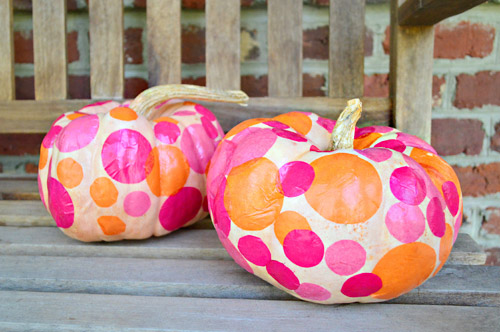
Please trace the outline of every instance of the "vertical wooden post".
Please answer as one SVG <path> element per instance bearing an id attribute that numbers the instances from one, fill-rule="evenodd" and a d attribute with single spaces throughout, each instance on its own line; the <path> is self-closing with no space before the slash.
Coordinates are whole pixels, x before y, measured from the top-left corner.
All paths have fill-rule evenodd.
<path id="1" fill-rule="evenodd" d="M 15 95 L 14 66 L 13 28 L 13 11 L 12 0 L 0 0 L 0 45 L 3 45 L 0 49 L 0 100 L 10 100 L 14 99 Z"/>
<path id="2" fill-rule="evenodd" d="M 396 128 L 407 133 L 418 136 L 430 143 L 431 129 L 432 91 L 432 80 L 434 33 L 433 26 L 404 27 L 398 25 L 398 9 L 402 0 L 391 0 L 391 29 L 390 52 L 390 93 L 393 103 L 393 109 L 394 121 Z"/>

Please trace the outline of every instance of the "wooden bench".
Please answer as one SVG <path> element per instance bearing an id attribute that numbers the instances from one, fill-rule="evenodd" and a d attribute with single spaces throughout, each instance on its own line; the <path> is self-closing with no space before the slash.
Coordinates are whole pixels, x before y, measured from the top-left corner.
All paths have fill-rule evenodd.
<path id="1" fill-rule="evenodd" d="M 17 178 L 1 175 L 0 183 L 0 331 L 82 331 L 259 330 L 332 330 L 493 331 L 500 328 L 500 267 L 484 266 L 485 255 L 469 236 L 460 233 L 447 264 L 437 276 L 408 294 L 383 304 L 361 305 L 322 306 L 299 301 L 246 272 L 233 262 L 219 242 L 209 219 L 162 238 L 112 243 L 83 243 L 70 239 L 57 230 L 53 221 L 40 202 L 36 179 L 30 176 Z M 67 100 L 66 17 L 65 0 L 33 0 L 33 16 L 35 67 L 35 101 L 17 101 L 14 95 L 12 0 L 1 0 L 0 9 L 0 133 L 44 133 L 61 113 L 79 108 L 96 100 L 123 98 L 123 0 L 89 0 L 91 62 L 91 100 Z M 314 111 L 326 117 L 335 118 L 350 97 L 363 96 L 363 78 L 364 0 L 330 0 L 330 53 L 328 97 L 302 98 L 302 57 L 301 0 L 268 0 L 269 97 L 251 99 L 248 108 L 230 105 L 219 105 L 213 108 L 225 131 L 246 118 L 272 116 L 292 110 Z M 408 0 L 403 4 L 393 0 L 391 10 L 391 98 L 364 98 L 363 123 L 396 125 L 399 129 L 430 140 L 433 29 L 432 24 L 482 2 L 459 0 Z M 239 25 L 240 1 L 207 0 L 206 9 L 206 67 L 207 85 L 212 88 L 235 89 L 240 88 Z M 148 0 L 147 7 L 149 79 L 150 85 L 181 82 L 180 38 L 180 0 Z"/>

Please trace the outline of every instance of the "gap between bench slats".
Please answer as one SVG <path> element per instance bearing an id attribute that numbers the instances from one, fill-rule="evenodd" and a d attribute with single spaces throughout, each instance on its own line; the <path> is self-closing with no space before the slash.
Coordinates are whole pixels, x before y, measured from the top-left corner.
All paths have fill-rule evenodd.
<path id="1" fill-rule="evenodd" d="M 0 2 L 0 45 L 3 45 L 0 49 L 0 100 L 12 100 L 15 96 L 14 63 L 13 25 L 13 0 L 5 0 Z"/>
<path id="2" fill-rule="evenodd" d="M 409 331 L 421 332 L 444 331 L 494 331 L 500 321 L 497 308 L 490 308 L 447 306 L 376 304 L 358 304 L 339 306 L 325 306 L 296 301 L 262 301 L 235 299 L 204 299 L 168 297 L 41 293 L 27 292 L 0 292 L 0 329 L 10 331 L 36 330 L 42 332 L 49 332 L 61 330 L 77 332 L 86 331 L 112 332 L 128 330 L 141 331 L 198 331 L 202 330 L 221 331 L 370 331 Z"/>

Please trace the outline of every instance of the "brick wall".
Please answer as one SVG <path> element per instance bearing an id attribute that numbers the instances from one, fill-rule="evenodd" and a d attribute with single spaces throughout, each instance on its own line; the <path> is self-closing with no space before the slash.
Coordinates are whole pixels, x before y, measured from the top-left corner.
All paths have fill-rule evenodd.
<path id="1" fill-rule="evenodd" d="M 436 149 L 455 169 L 461 181 L 465 197 L 464 224 L 462 231 L 467 232 L 490 252 L 489 263 L 500 264 L 500 14 L 500 4 L 489 3 L 447 20 L 436 27 L 435 34 L 433 93 L 434 106 L 432 143 Z M 264 0 L 242 0 L 241 27 L 241 87 L 251 96 L 265 96 L 267 92 L 267 20 Z M 306 0 L 304 7 L 303 23 L 304 59 L 304 96 L 322 96 L 327 91 L 328 47 L 328 0 Z M 366 5 L 365 59 L 365 96 L 388 97 L 389 44 L 389 7 L 387 3 Z M 71 98 L 90 98 L 89 64 L 89 51 L 87 5 L 86 0 L 68 0 L 68 51 L 69 93 Z M 145 0 L 125 0 L 125 97 L 133 97 L 147 87 L 147 56 L 145 28 Z M 205 85 L 205 25 L 203 0 L 183 0 L 182 25 L 182 40 L 183 82 Z M 14 0 L 16 10 L 14 20 L 16 91 L 17 99 L 32 99 L 34 95 L 31 0 Z M 37 170 L 37 151 L 43 135 L 0 135 L 0 172 L 31 173 Z"/>

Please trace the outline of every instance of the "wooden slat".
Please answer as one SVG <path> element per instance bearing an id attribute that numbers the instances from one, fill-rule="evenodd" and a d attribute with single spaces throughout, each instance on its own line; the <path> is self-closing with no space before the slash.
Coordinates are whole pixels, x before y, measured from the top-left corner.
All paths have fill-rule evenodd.
<path id="1" fill-rule="evenodd" d="M 37 181 L 30 179 L 16 179 L 0 178 L 0 200 L 40 200 L 40 194 L 39 196 Z"/>
<path id="2" fill-rule="evenodd" d="M 393 108 L 395 127 L 402 131 L 417 136 L 430 143 L 431 127 L 432 95 L 432 78 L 434 35 L 433 27 L 402 27 L 396 24 L 398 20 L 398 0 L 391 0 L 391 34 L 390 57 L 390 94 L 394 103 Z"/>
<path id="3" fill-rule="evenodd" d="M 15 227 L 3 226 L 0 233 L 0 252 L 4 255 L 25 255 L 58 256 L 103 257 L 152 258 L 181 258 L 204 259 L 230 259 L 219 241 L 209 218 L 207 218 L 185 229 L 179 230 L 162 238 L 154 238 L 138 241 L 123 241 L 108 243 L 83 243 L 72 239 L 52 227 Z M 486 255 L 467 234 L 459 234 L 450 256 L 445 264 L 450 265 L 481 265 L 485 263 Z"/>
<path id="4" fill-rule="evenodd" d="M 55 222 L 46 210 L 41 201 L 31 201 L 27 200 L 19 201 L 8 201 L 0 200 L 0 226 L 55 226 Z"/>
<path id="5" fill-rule="evenodd" d="M 153 86 L 165 84 L 181 84 L 181 5 L 180 0 L 173 0 L 169 1 L 159 0 L 147 0 L 147 37 L 149 85 Z"/>
<path id="6" fill-rule="evenodd" d="M 329 50 L 329 97 L 356 98 L 363 96 L 364 90 L 364 51 L 365 29 L 365 0 L 330 0 Z"/>
<path id="7" fill-rule="evenodd" d="M 66 36 L 66 0 L 55 0 L 51 1 L 39 0 L 33 0 L 33 33 L 34 55 L 34 68 L 35 98 L 38 100 L 55 100 L 67 98 L 67 59 Z"/>
<path id="8" fill-rule="evenodd" d="M 109 0 L 105 1 L 93 0 L 89 0 L 89 7 L 90 58 L 91 74 L 91 94 L 92 98 L 122 98 L 124 89 L 124 59 L 123 38 L 124 33 L 123 24 L 123 0 Z"/>
<path id="9" fill-rule="evenodd" d="M 302 96 L 302 60 L 303 56 L 302 43 L 302 0 L 277 0 L 268 2 L 268 81 L 269 96 L 276 97 L 295 97 Z"/>
<path id="10" fill-rule="evenodd" d="M 129 296 L 84 294 L 67 294 L 23 292 L 0 292 L 0 328 L 4 331 L 100 331 L 112 332 L 119 331 L 295 331 L 411 331 L 417 332 L 448 331 L 495 331 L 500 321 L 497 308 L 479 308 L 459 306 L 426 306 L 383 304 L 356 304 L 345 306 L 324 306 L 295 301 L 263 301 L 232 299 L 200 299 L 172 297 Z"/>
<path id="11" fill-rule="evenodd" d="M 215 89 L 228 90 L 240 90 L 240 0 L 212 0 L 206 2 L 206 67 L 207 87 Z"/>
<path id="12" fill-rule="evenodd" d="M 398 8 L 398 22 L 400 25 L 413 26 L 420 26 L 433 25 L 447 18 L 464 12 L 478 5 L 486 2 L 486 0 L 407 0 Z"/>
<path id="13" fill-rule="evenodd" d="M 163 296 L 260 299 L 271 300 L 293 299 L 293 297 L 268 283 L 247 272 L 230 260 L 160 259 L 155 260 L 135 258 L 23 256 L 0 256 L 0 290 L 75 293 Z M 500 266 L 458 266 L 446 266 L 435 276 L 416 289 L 392 301 L 396 303 L 485 306 L 500 306 Z"/>
<path id="14" fill-rule="evenodd" d="M 15 95 L 14 66 L 14 56 L 13 33 L 13 0 L 2 0 L 0 3 L 0 45 L 2 45 L 0 52 L 0 100 L 10 100 L 14 99 Z"/>
<path id="15" fill-rule="evenodd" d="M 249 118 L 266 117 L 272 117 L 284 113 L 298 110 L 315 112 L 324 117 L 336 119 L 345 106 L 348 100 L 344 98 L 310 97 L 300 98 L 274 98 L 264 97 L 262 98 L 251 98 L 248 107 L 231 104 L 219 104 L 200 102 L 212 110 L 219 120 L 224 130 L 228 131 L 237 124 Z M 48 131 L 53 121 L 62 113 L 76 110 L 95 101 L 91 100 L 71 100 L 50 102 L 22 100 L 13 102 L 0 102 L 0 133 L 43 133 Z M 363 106 L 362 118 L 360 122 L 361 126 L 370 124 L 389 125 L 391 103 L 389 98 L 362 98 Z"/>

